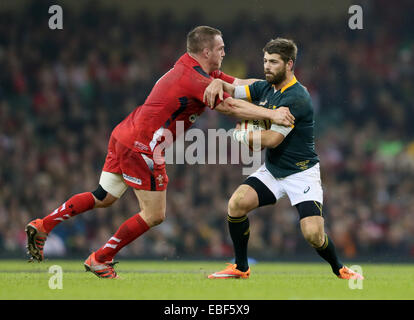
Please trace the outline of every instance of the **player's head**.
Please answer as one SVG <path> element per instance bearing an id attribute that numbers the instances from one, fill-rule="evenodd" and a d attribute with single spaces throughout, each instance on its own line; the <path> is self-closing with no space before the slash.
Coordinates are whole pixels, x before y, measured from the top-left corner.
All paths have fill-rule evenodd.
<path id="1" fill-rule="evenodd" d="M 224 48 L 224 42 L 222 38 L 222 34 L 220 30 L 207 26 L 198 26 L 188 33 L 187 38 L 187 52 L 192 55 L 199 57 L 208 63 L 209 67 L 213 70 L 220 69 L 222 61 L 225 55 Z"/>
<path id="2" fill-rule="evenodd" d="M 297 47 L 295 43 L 291 40 L 282 38 L 277 38 L 268 42 L 263 49 L 264 55 L 264 71 L 266 78 L 267 82 L 277 85 L 284 81 L 288 72 L 293 72 L 294 64 L 296 60 L 297 52 Z"/>

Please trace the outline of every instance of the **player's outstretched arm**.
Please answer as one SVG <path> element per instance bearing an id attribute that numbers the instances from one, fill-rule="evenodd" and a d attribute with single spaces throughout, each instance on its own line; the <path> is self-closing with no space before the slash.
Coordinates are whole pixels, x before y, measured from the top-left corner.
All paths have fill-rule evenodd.
<path id="1" fill-rule="evenodd" d="M 253 104 L 243 100 L 231 98 L 229 97 L 220 103 L 215 109 L 220 112 L 225 114 L 234 116 L 241 119 L 248 120 L 269 120 L 276 124 L 284 126 L 292 126 L 295 120 L 294 116 L 290 113 L 289 108 L 285 107 L 281 107 L 275 110 L 273 110 L 257 106 Z"/>
<path id="2" fill-rule="evenodd" d="M 230 96 L 235 97 L 235 90 L 236 86 L 242 86 L 249 85 L 260 80 L 258 79 L 240 79 L 236 78 L 232 84 L 231 84 L 218 78 L 212 81 L 207 87 L 204 92 L 203 97 L 203 102 L 207 105 L 213 110 L 217 97 L 221 100 L 223 100 L 223 96 L 224 92 L 228 93 Z"/>
<path id="3" fill-rule="evenodd" d="M 253 79 L 255 78 L 247 79 L 240 79 L 236 78 L 232 84 L 234 86 L 241 86 L 250 85 L 257 81 L 261 81 L 263 79 Z"/>
<path id="4" fill-rule="evenodd" d="M 214 109 L 214 107 L 217 97 L 221 100 L 223 100 L 223 96 L 224 92 L 228 93 L 230 96 L 234 97 L 235 86 L 224 81 L 220 79 L 214 79 L 214 80 L 210 82 L 210 83 L 205 90 L 203 96 L 203 102 L 212 109 Z"/>

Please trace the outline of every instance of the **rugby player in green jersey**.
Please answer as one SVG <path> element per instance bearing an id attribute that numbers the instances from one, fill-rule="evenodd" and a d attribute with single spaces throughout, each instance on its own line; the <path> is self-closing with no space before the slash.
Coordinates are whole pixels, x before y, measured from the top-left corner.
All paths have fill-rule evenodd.
<path id="1" fill-rule="evenodd" d="M 259 144 L 266 149 L 265 163 L 244 181 L 233 194 L 228 204 L 228 224 L 235 251 L 235 264 L 229 264 L 224 270 L 209 275 L 209 279 L 248 278 L 250 274 L 247 255 L 249 235 L 249 220 L 247 214 L 258 207 L 275 204 L 277 200 L 287 195 L 292 205 L 296 207 L 299 214 L 300 227 L 305 239 L 317 252 L 324 259 L 330 264 L 335 275 L 343 279 L 364 279 L 361 275 L 344 266 L 338 259 L 333 242 L 324 231 L 323 204 L 323 193 L 320 175 L 319 160 L 314 147 L 314 125 L 312 101 L 307 89 L 298 82 L 294 74 L 294 69 L 297 53 L 297 45 L 291 40 L 278 38 L 268 42 L 264 48 L 264 72 L 266 79 L 246 86 L 233 86 L 218 79 L 213 81 L 204 93 L 205 102 L 212 106 L 217 95 L 221 98 L 224 90 L 236 98 L 243 99 L 266 108 L 275 109 L 283 106 L 288 108 L 295 118 L 294 126 L 288 127 L 272 124 L 270 130 L 262 130 L 259 135 L 240 129 L 239 123 L 232 136 L 238 141 L 251 146 Z"/>

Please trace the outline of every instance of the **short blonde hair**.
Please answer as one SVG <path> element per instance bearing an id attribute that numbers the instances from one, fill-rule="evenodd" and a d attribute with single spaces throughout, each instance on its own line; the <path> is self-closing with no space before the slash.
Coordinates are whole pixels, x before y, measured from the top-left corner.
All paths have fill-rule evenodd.
<path id="1" fill-rule="evenodd" d="M 187 36 L 187 52 L 196 54 L 201 52 L 205 48 L 212 48 L 214 39 L 216 35 L 223 36 L 220 30 L 207 26 L 198 26 L 189 32 Z"/>

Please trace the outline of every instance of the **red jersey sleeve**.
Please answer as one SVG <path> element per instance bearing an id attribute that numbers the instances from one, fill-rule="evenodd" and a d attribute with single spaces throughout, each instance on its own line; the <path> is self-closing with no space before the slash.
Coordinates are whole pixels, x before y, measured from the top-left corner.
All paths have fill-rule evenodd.
<path id="1" fill-rule="evenodd" d="M 203 102 L 204 92 L 205 90 L 212 80 L 208 78 L 200 76 L 196 78 L 198 79 L 193 79 L 193 80 L 189 86 L 189 88 L 191 91 L 192 96 L 201 102 Z M 223 96 L 223 100 L 224 100 L 229 97 L 232 97 L 228 93 L 224 92 Z M 216 106 L 223 101 L 221 100 L 217 97 L 215 106 Z"/>
<path id="2" fill-rule="evenodd" d="M 215 70 L 209 75 L 212 76 L 214 78 L 218 78 L 228 83 L 232 84 L 236 78 L 229 75 L 228 75 L 220 70 Z"/>

